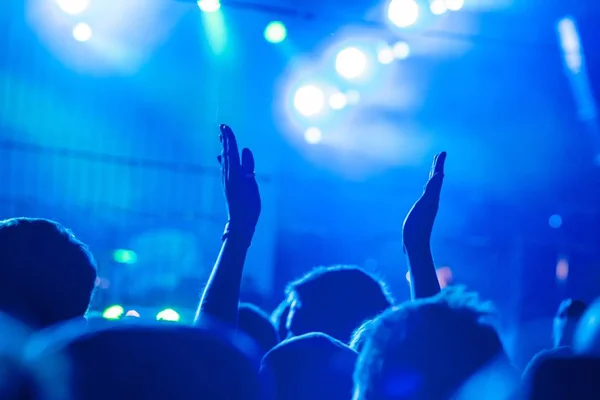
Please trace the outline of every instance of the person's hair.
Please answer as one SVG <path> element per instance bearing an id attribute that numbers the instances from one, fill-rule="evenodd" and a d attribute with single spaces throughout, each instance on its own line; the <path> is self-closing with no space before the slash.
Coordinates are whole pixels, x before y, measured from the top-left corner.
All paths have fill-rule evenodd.
<path id="1" fill-rule="evenodd" d="M 290 304 L 288 299 L 283 300 L 271 314 L 270 319 L 271 321 L 277 329 L 280 340 L 284 340 L 288 337 L 287 322 L 288 317 L 290 309 Z"/>
<path id="2" fill-rule="evenodd" d="M 354 331 L 349 345 L 354 351 L 360 352 L 364 345 L 366 339 L 374 327 L 375 325 L 375 319 L 366 321 Z"/>
<path id="3" fill-rule="evenodd" d="M 587 305 L 584 301 L 569 299 L 564 299 L 558 307 L 555 317 L 554 330 L 553 334 L 555 343 L 555 347 L 566 346 L 572 346 L 577 325 L 587 309 Z"/>
<path id="4" fill-rule="evenodd" d="M 355 369 L 354 378 L 354 400 L 407 399 L 424 399 L 433 400 L 450 398 L 471 377 L 494 360 L 505 359 L 504 350 L 496 330 L 486 319 L 491 316 L 491 307 L 487 304 L 480 303 L 476 295 L 467 293 L 453 287 L 431 298 L 407 302 L 388 310 L 374 320 L 366 333 L 366 338 Z"/>
<path id="5" fill-rule="evenodd" d="M 310 333 L 285 340 L 269 351 L 263 359 L 260 370 L 262 381 L 275 381 L 275 399 L 280 400 L 339 400 L 351 398 L 352 390 L 352 375 L 357 356 L 357 353 L 341 342 L 322 333 Z"/>
<path id="6" fill-rule="evenodd" d="M 292 334 L 299 335 L 311 332 L 323 332 L 345 343 L 349 343 L 353 331 L 366 320 L 373 318 L 393 304 L 393 299 L 383 283 L 357 266 L 317 267 L 300 279 L 291 283 L 287 289 L 291 307 L 288 327 Z"/>
<path id="7" fill-rule="evenodd" d="M 46 219 L 14 218 L 0 222 L 0 309 L 37 329 L 44 328 L 62 321 L 84 316 L 89 306 L 97 275 L 95 261 L 87 246 L 77 239 L 70 230 L 55 222 Z"/>
<path id="8" fill-rule="evenodd" d="M 256 342 L 265 353 L 275 346 L 279 343 L 279 335 L 274 325 L 270 320 L 268 315 L 261 308 L 249 303 L 240 303 L 238 309 L 238 329 L 246 334 Z"/>

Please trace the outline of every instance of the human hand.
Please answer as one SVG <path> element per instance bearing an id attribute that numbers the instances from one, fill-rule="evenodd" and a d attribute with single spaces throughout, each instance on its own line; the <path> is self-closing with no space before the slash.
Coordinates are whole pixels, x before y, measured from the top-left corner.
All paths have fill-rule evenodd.
<path id="1" fill-rule="evenodd" d="M 236 139 L 231 127 L 225 125 L 220 125 L 220 133 L 219 137 L 222 145 L 222 151 L 218 159 L 221 166 L 222 183 L 227 204 L 228 220 L 223 238 L 234 236 L 240 236 L 250 243 L 261 211 L 261 199 L 255 176 L 255 164 L 252 152 L 247 148 L 242 149 L 241 160 Z"/>
<path id="2" fill-rule="evenodd" d="M 423 194 L 415 203 L 409 212 L 403 224 L 403 239 L 405 251 L 407 247 L 422 245 L 429 244 L 434 222 L 437 214 L 444 175 L 444 169 L 446 157 L 446 152 L 441 152 L 434 157 L 433 163 L 430 172 L 428 181 L 425 186 Z"/>

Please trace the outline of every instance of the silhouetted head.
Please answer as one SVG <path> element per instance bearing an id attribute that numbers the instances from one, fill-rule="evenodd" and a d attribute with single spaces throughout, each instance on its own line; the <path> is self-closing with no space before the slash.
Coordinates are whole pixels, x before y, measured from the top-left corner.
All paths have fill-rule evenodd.
<path id="1" fill-rule="evenodd" d="M 273 379 L 275 383 L 275 399 L 280 400 L 348 400 L 352 393 L 352 375 L 356 359 L 357 353 L 341 342 L 321 333 L 311 333 L 289 339 L 281 343 L 268 352 L 263 359 L 260 371 L 262 380 L 268 380 Z"/>
<path id="2" fill-rule="evenodd" d="M 238 329 L 246 334 L 258 344 L 265 353 L 275 346 L 279 343 L 279 337 L 275 327 L 266 313 L 258 307 L 249 303 L 240 303 L 238 310 Z"/>
<path id="3" fill-rule="evenodd" d="M 288 338 L 287 321 L 289 315 L 290 307 L 290 302 L 286 299 L 279 304 L 276 309 L 272 312 L 270 317 L 271 321 L 277 329 L 280 340 L 284 340 Z"/>
<path id="4" fill-rule="evenodd" d="M 96 268 L 94 259 L 86 245 L 81 242 L 67 229 L 55 222 L 44 219 L 16 218 L 0 222 L 0 309 L 36 328 L 44 328 L 59 322 L 85 316 L 95 286 Z"/>
<path id="5" fill-rule="evenodd" d="M 360 268 L 352 266 L 317 267 L 305 276 L 289 285 L 288 292 L 291 307 L 288 319 L 288 330 L 294 335 L 299 335 L 311 332 L 323 332 L 345 343 L 349 343 L 354 330 L 362 324 L 365 320 L 373 318 L 386 309 L 394 302 L 382 283 Z"/>
<path id="6" fill-rule="evenodd" d="M 479 304 L 476 295 L 469 295 L 457 290 L 446 290 L 435 297 L 405 303 L 388 310 L 374 320 L 371 326 L 365 331 L 366 337 L 357 364 L 354 376 L 354 400 L 386 400 L 390 399 L 433 400 L 448 399 L 487 366 L 497 361 L 506 364 L 505 353 L 496 330 L 485 321 L 490 312 L 489 308 Z"/>
<path id="7" fill-rule="evenodd" d="M 570 299 L 563 300 L 558 308 L 557 313 L 554 319 L 553 332 L 554 347 L 569 346 L 573 345 L 573 340 L 577 325 L 587 309 L 587 305 L 583 301 Z"/>

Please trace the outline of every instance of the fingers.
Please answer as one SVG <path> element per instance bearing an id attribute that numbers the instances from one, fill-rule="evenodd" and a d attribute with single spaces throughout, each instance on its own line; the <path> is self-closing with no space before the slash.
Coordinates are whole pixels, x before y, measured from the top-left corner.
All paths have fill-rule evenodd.
<path id="1" fill-rule="evenodd" d="M 254 177 L 255 173 L 255 162 L 253 154 L 247 147 L 242 150 L 241 164 L 242 172 L 246 177 Z"/>
<path id="2" fill-rule="evenodd" d="M 240 159 L 238 147 L 236 139 L 234 134 L 232 130 L 229 126 L 222 124 L 220 127 L 222 141 L 223 147 L 223 158 L 225 166 L 229 172 L 238 172 L 241 166 L 240 163 Z"/>
<path id="3" fill-rule="evenodd" d="M 434 160 L 434 174 L 444 174 L 444 170 L 447 153 L 444 151 L 436 155 L 436 156 Z"/>

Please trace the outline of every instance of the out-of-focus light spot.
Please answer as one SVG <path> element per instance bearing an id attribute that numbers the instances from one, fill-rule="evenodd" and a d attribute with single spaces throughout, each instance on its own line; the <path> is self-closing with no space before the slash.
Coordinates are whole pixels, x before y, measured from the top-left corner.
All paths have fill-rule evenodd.
<path id="1" fill-rule="evenodd" d="M 120 318 L 123 314 L 124 312 L 124 308 L 120 305 L 114 305 L 105 309 L 102 315 L 104 319 L 112 320 L 116 320 Z"/>
<path id="2" fill-rule="evenodd" d="M 559 215 L 552 215 L 549 219 L 549 221 L 548 222 L 550 227 L 556 229 L 561 227 L 563 222 L 562 219 L 563 218 Z"/>
<path id="3" fill-rule="evenodd" d="M 73 36 L 77 41 L 81 42 L 85 42 L 91 39 L 92 35 L 92 30 L 90 26 L 88 24 L 84 23 L 78 23 L 73 29 L 73 33 L 72 31 Z"/>
<path id="4" fill-rule="evenodd" d="M 459 11 L 464 5 L 464 0 L 445 0 L 445 4 L 448 10 L 453 11 Z"/>
<path id="5" fill-rule="evenodd" d="M 390 22 L 399 27 L 404 28 L 413 25 L 417 20 L 419 16 L 419 6 L 415 0 L 390 0 L 387 10 L 387 16 Z"/>
<path id="6" fill-rule="evenodd" d="M 558 23 L 558 29 L 561 47 L 562 47 L 565 63 L 571 72 L 578 74 L 581 70 L 583 60 L 580 41 L 577 27 L 574 20 L 569 17 L 561 19 Z"/>
<path id="7" fill-rule="evenodd" d="M 353 105 L 357 105 L 360 100 L 360 93 L 356 90 L 348 90 L 346 93 L 346 99 L 348 104 Z"/>
<path id="8" fill-rule="evenodd" d="M 437 269 L 436 272 L 437 277 L 439 284 L 442 289 L 446 287 L 451 284 L 453 279 L 453 275 L 452 271 L 449 267 L 445 266 Z"/>
<path id="9" fill-rule="evenodd" d="M 126 312 L 125 316 L 127 317 L 140 318 L 140 314 L 135 310 L 130 310 Z"/>
<path id="10" fill-rule="evenodd" d="M 395 43 L 392 50 L 394 55 L 396 59 L 401 60 L 407 59 L 410 54 L 410 47 L 407 42 L 400 41 L 396 43 Z"/>
<path id="11" fill-rule="evenodd" d="M 384 47 L 378 51 L 377 57 L 379 62 L 382 64 L 389 64 L 393 62 L 395 57 L 392 49 L 388 47 Z"/>
<path id="12" fill-rule="evenodd" d="M 562 258 L 558 260 L 556 267 L 556 276 L 557 280 L 561 281 L 565 281 L 568 277 L 569 271 L 569 264 L 567 259 L 563 258 Z"/>
<path id="13" fill-rule="evenodd" d="M 282 22 L 278 21 L 273 21 L 268 24 L 264 32 L 264 36 L 267 41 L 271 43 L 279 43 L 285 40 L 287 34 L 287 30 L 285 26 Z"/>
<path id="14" fill-rule="evenodd" d="M 219 0 L 198 0 L 197 3 L 198 7 L 204 12 L 209 13 L 215 12 L 220 10 L 221 6 L 221 4 Z"/>
<path id="15" fill-rule="evenodd" d="M 57 0 L 58 5 L 64 12 L 72 15 L 76 15 L 81 13 L 87 9 L 89 5 L 89 0 Z"/>
<path id="16" fill-rule="evenodd" d="M 445 0 L 431 0 L 430 5 L 430 9 L 433 15 L 440 15 L 445 13 L 448 9 Z"/>
<path id="17" fill-rule="evenodd" d="M 178 322 L 180 319 L 180 315 L 175 310 L 171 309 L 165 309 L 157 314 L 156 316 L 156 320 L 163 321 Z"/>
<path id="18" fill-rule="evenodd" d="M 347 100 L 346 95 L 340 92 L 339 92 L 332 94 L 329 99 L 329 104 L 332 109 L 337 110 L 343 109 L 347 104 Z"/>
<path id="19" fill-rule="evenodd" d="M 317 144 L 321 142 L 322 138 L 322 130 L 316 127 L 310 127 L 308 128 L 307 128 L 304 134 L 305 141 L 310 144 Z"/>
<path id="20" fill-rule="evenodd" d="M 335 62 L 335 68 L 339 75 L 347 79 L 355 79 L 363 75 L 367 67 L 367 57 L 363 51 L 355 47 L 348 47 L 343 49 L 337 54 Z"/>
<path id="21" fill-rule="evenodd" d="M 299 113 L 304 116 L 313 116 L 320 113 L 323 109 L 325 105 L 325 96 L 322 90 L 316 86 L 312 85 L 300 87 L 296 92 L 293 101 L 294 106 Z"/>
<path id="22" fill-rule="evenodd" d="M 442 289 L 446 287 L 451 284 L 453 279 L 453 275 L 452 271 L 449 267 L 446 266 L 436 269 L 436 274 L 439 284 Z M 410 271 L 406 271 L 405 278 L 410 285 L 411 282 L 411 276 Z"/>
<path id="23" fill-rule="evenodd" d="M 134 251 L 125 249 L 118 249 L 113 252 L 113 260 L 118 263 L 123 264 L 133 264 L 137 262 L 137 255 Z"/>

